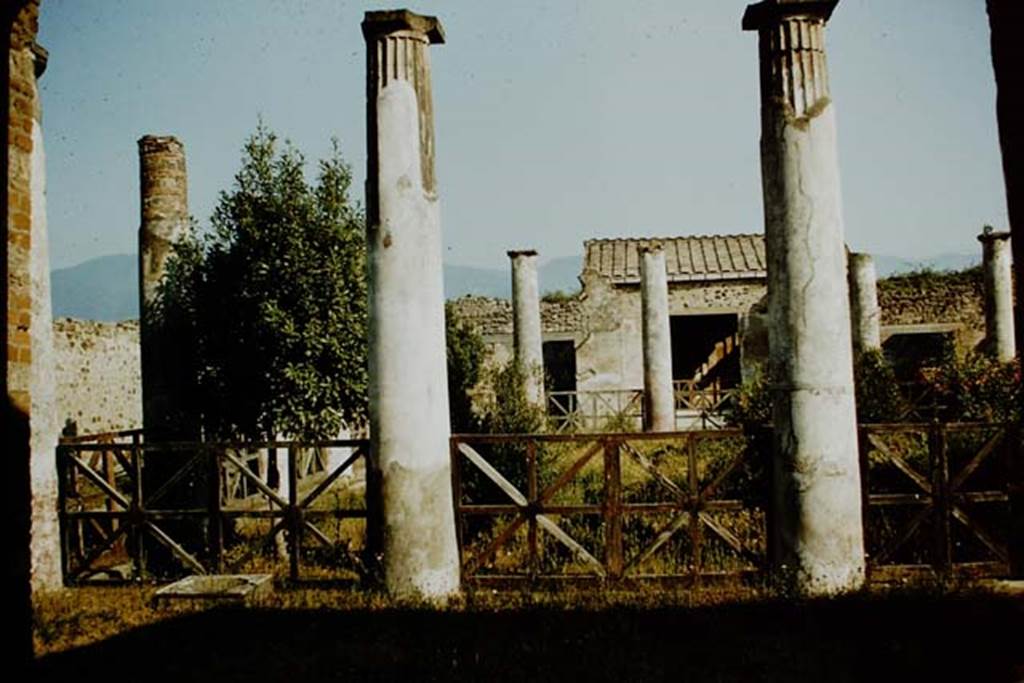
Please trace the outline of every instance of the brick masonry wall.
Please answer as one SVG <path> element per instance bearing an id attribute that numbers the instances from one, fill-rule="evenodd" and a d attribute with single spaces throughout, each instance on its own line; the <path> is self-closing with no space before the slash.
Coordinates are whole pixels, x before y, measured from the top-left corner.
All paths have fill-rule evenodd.
<path id="1" fill-rule="evenodd" d="M 62 426 L 69 419 L 74 420 L 80 434 L 138 428 L 142 426 L 141 380 L 139 334 L 139 326 L 137 320 L 110 323 L 63 318 L 54 321 L 57 373 L 57 394 L 59 417 Z"/>
<path id="2" fill-rule="evenodd" d="M 9 55 L 8 156 L 7 271 L 7 387 L 14 406 L 28 415 L 30 411 L 30 376 L 32 359 L 30 329 L 32 302 L 30 270 L 30 252 L 32 237 L 31 167 L 33 119 L 39 105 L 35 74 L 35 62 L 31 50 L 38 28 L 38 2 L 29 2 L 17 13 L 12 28 Z"/>

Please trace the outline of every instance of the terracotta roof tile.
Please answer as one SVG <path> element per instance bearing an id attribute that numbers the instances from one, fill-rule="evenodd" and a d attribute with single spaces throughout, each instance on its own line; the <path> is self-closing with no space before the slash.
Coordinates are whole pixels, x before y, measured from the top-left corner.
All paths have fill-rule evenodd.
<path id="1" fill-rule="evenodd" d="M 653 238 L 624 238 L 588 240 L 585 244 L 585 263 L 616 284 L 639 283 L 639 250 L 651 243 L 661 243 L 666 253 L 666 268 L 670 282 L 705 280 L 754 279 L 766 277 L 766 262 L 763 234 L 741 234 L 736 235 Z"/>

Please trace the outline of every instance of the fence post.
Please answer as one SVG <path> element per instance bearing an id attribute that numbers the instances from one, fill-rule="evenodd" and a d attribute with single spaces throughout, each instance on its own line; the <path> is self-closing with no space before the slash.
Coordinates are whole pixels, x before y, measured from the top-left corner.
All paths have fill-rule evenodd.
<path id="1" fill-rule="evenodd" d="M 623 552 L 621 490 L 620 444 L 617 439 L 607 439 L 604 443 L 604 511 L 605 537 L 605 563 L 608 576 L 613 579 L 621 579 L 623 572 Z"/>
<path id="2" fill-rule="evenodd" d="M 133 481 L 134 485 L 131 503 L 132 508 L 130 518 L 131 530 L 134 548 L 133 559 L 135 563 L 135 576 L 137 581 L 143 581 L 146 577 L 143 523 L 144 519 L 143 479 L 144 457 L 139 433 L 132 433 L 131 465 L 134 472 Z"/>
<path id="3" fill-rule="evenodd" d="M 299 564 L 303 524 L 302 513 L 298 506 L 298 473 L 297 448 L 295 444 L 290 443 L 287 450 L 287 472 L 289 489 L 288 494 L 287 525 L 289 533 L 289 574 L 291 582 L 297 582 L 299 578 Z"/>
<path id="4" fill-rule="evenodd" d="M 699 584 L 702 566 L 702 550 L 701 546 L 702 532 L 700 519 L 701 507 L 696 455 L 696 438 L 695 434 L 690 434 L 686 441 L 687 475 L 687 489 L 691 508 L 690 513 L 689 528 L 692 553 L 692 580 L 695 587 Z"/>
<path id="5" fill-rule="evenodd" d="M 366 459 L 365 504 L 367 513 L 366 524 L 366 539 L 364 565 L 379 579 L 382 568 L 384 542 L 382 488 L 382 480 L 378 455 L 374 450 L 371 441 L 366 443 Z"/>
<path id="6" fill-rule="evenodd" d="M 216 448 L 208 448 L 208 473 L 207 499 L 209 520 L 208 525 L 210 559 L 215 572 L 221 573 L 223 569 L 223 553 L 224 547 L 223 538 L 222 499 L 222 465 L 219 453 Z"/>
<path id="7" fill-rule="evenodd" d="M 862 526 L 865 536 L 864 546 L 865 558 L 865 579 L 868 584 L 871 580 L 873 564 L 869 550 L 871 543 L 871 526 L 869 525 L 870 509 L 870 461 L 869 456 L 870 446 L 868 429 L 862 425 L 858 425 L 858 443 L 860 467 L 861 499 L 861 508 Z"/>
<path id="8" fill-rule="evenodd" d="M 952 553 L 950 528 L 949 474 L 945 435 L 945 426 L 934 421 L 929 428 L 929 449 L 931 453 L 932 477 L 932 489 L 935 513 L 935 569 L 941 577 L 948 578 L 952 571 Z"/>
<path id="9" fill-rule="evenodd" d="M 453 512 L 455 523 L 457 550 L 458 548 L 460 585 L 464 578 L 462 575 L 464 546 L 464 530 L 463 517 L 461 513 L 462 494 L 461 475 L 459 464 L 458 437 L 453 434 L 449 439 L 450 461 L 450 471 L 452 491 Z"/>
<path id="10" fill-rule="evenodd" d="M 531 440 L 527 444 L 527 494 L 528 502 L 531 508 L 528 524 L 528 538 L 529 564 L 528 568 L 530 578 L 535 579 L 539 572 L 539 556 L 536 511 L 538 492 L 537 463 L 537 455 L 536 442 Z"/>
<path id="11" fill-rule="evenodd" d="M 70 572 L 71 547 L 70 542 L 70 526 L 66 515 L 67 511 L 68 485 L 68 468 L 66 460 L 66 446 L 58 444 L 55 452 L 58 489 L 58 521 L 61 541 L 60 545 L 62 574 L 62 581 L 64 585 L 68 585 L 68 579 Z"/>

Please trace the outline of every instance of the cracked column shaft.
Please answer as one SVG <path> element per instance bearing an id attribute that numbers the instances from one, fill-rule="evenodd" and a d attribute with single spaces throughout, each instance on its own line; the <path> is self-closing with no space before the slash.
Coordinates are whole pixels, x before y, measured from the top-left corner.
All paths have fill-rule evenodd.
<path id="1" fill-rule="evenodd" d="M 445 41 L 439 20 L 401 10 L 366 12 L 362 27 L 367 47 L 367 90 L 368 168 L 366 190 L 369 293 L 369 401 L 374 479 L 381 482 L 383 517 L 383 557 L 386 588 L 395 596 L 443 600 L 459 590 L 459 568 L 449 462 L 449 402 L 447 393 L 445 327 L 440 216 L 434 173 L 433 124 L 430 79 L 429 46 Z"/>
<path id="2" fill-rule="evenodd" d="M 644 376 L 645 428 L 653 432 L 666 432 L 675 430 L 675 404 L 672 377 L 672 362 L 668 291 L 664 251 L 658 246 L 643 249 L 641 257 L 641 299 Z"/>
<path id="3" fill-rule="evenodd" d="M 996 232 L 987 228 L 978 238 L 983 248 L 983 270 L 985 303 L 986 345 L 988 352 L 1000 362 L 1010 362 L 1016 355 L 1016 348 L 1014 332 L 1013 287 L 1011 241 L 1009 232 Z"/>
<path id="4" fill-rule="evenodd" d="M 881 349 L 881 337 L 880 328 L 881 312 L 878 301 L 876 268 L 872 256 L 866 253 L 852 253 L 847 254 L 848 279 L 852 332 L 852 346 L 855 353 Z"/>
<path id="5" fill-rule="evenodd" d="M 507 251 L 511 261 L 512 281 L 514 357 L 517 368 L 522 377 L 524 394 L 529 403 L 543 409 L 545 404 L 542 330 L 537 265 L 537 252 L 532 250 Z"/>
<path id="6" fill-rule="evenodd" d="M 824 26 L 838 0 L 767 0 L 747 7 L 742 28 L 759 31 L 762 123 L 761 156 L 767 256 L 774 439 L 774 527 L 772 553 L 781 578 L 800 594 L 826 595 L 860 588 L 865 576 L 860 479 L 852 369 L 851 337 L 834 113 L 830 98 L 824 46 Z"/>

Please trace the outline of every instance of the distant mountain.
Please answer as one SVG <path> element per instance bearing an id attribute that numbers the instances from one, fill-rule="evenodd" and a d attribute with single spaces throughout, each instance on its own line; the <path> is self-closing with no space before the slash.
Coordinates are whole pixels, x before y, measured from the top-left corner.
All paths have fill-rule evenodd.
<path id="1" fill-rule="evenodd" d="M 444 273 L 445 281 L 445 297 L 451 299 L 461 297 L 469 294 L 507 299 L 511 297 L 511 269 L 501 269 L 481 268 L 446 264 Z M 570 293 L 579 290 L 578 276 L 581 268 L 581 256 L 567 256 L 553 259 L 540 265 L 538 271 L 539 286 L 542 294 L 555 291 Z"/>
<path id="2" fill-rule="evenodd" d="M 72 267 L 52 270 L 51 279 L 54 316 L 107 321 L 138 318 L 137 257 L 133 254 L 119 254 L 95 258 Z M 469 294 L 505 298 L 511 297 L 511 277 L 508 269 L 489 269 L 445 264 L 444 269 L 446 298 L 455 298 Z M 542 293 L 559 290 L 566 292 L 576 291 L 579 287 L 577 278 L 580 271 L 581 257 L 570 256 L 553 259 L 540 266 L 538 276 Z"/>
<path id="3" fill-rule="evenodd" d="M 105 321 L 114 321 L 138 318 L 137 256 L 133 254 L 120 254 L 98 257 L 68 268 L 54 270 L 51 274 L 51 289 L 54 317 L 69 317 Z"/>

